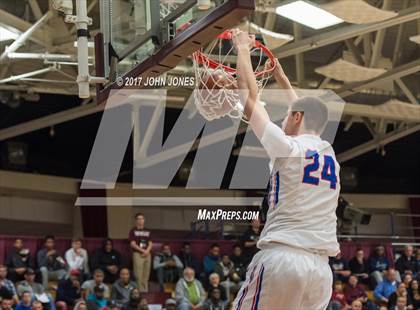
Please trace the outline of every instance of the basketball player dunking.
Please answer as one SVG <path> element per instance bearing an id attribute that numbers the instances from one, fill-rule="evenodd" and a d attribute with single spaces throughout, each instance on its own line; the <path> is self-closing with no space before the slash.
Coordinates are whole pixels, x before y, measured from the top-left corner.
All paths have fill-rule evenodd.
<path id="1" fill-rule="evenodd" d="M 325 310 L 331 297 L 332 283 L 332 275 L 328 262 L 328 256 L 336 256 L 340 250 L 336 235 L 336 217 L 335 213 L 340 189 L 339 178 L 339 165 L 336 160 L 334 151 L 329 143 L 319 138 L 328 121 L 328 111 L 323 102 L 313 97 L 298 98 L 292 89 L 278 62 L 274 76 L 282 88 L 288 88 L 292 97 L 287 115 L 282 124 L 282 128 L 272 123 L 263 105 L 258 103 L 258 89 L 250 58 L 250 47 L 254 38 L 236 28 L 233 32 L 233 43 L 237 51 L 237 69 L 238 87 L 249 92 L 247 98 L 243 99 L 244 112 L 252 129 L 269 155 L 271 172 L 269 198 L 269 208 L 265 225 L 257 245 L 261 250 L 254 257 L 248 268 L 247 278 L 234 303 L 234 309 L 252 310 L 257 309 L 278 310 L 282 309 L 293 310 L 304 309 Z"/>

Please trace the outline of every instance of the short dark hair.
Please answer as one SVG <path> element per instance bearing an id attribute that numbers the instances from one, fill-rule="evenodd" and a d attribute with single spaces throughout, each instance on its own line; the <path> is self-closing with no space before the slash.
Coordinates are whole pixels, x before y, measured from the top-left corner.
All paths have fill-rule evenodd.
<path id="1" fill-rule="evenodd" d="M 220 248 L 219 244 L 215 243 L 213 243 L 210 247 L 210 249 L 212 249 L 216 247 Z"/>
<path id="2" fill-rule="evenodd" d="M 55 236 L 51 235 L 46 235 L 44 238 L 44 242 L 48 241 L 49 240 L 55 240 Z"/>
<path id="3" fill-rule="evenodd" d="M 328 121 L 328 110 L 323 101 L 318 98 L 309 96 L 307 97 L 303 97 L 298 99 L 292 103 L 291 108 L 292 113 L 298 112 L 302 112 L 304 116 L 305 129 L 314 131 L 320 135 L 323 131 Z"/>
<path id="4" fill-rule="evenodd" d="M 135 214 L 134 218 L 136 219 L 138 219 L 136 218 L 140 216 L 145 217 L 143 213 L 139 212 Z"/>

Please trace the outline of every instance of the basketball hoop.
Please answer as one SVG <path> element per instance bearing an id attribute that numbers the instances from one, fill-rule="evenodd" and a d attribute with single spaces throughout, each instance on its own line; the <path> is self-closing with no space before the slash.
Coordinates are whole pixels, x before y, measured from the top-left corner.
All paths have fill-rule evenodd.
<path id="1" fill-rule="evenodd" d="M 218 36 L 216 40 L 204 51 L 203 49 L 193 53 L 192 57 L 193 61 L 197 88 L 194 92 L 195 103 L 200 114 L 209 121 L 220 118 L 227 115 L 232 118 L 243 118 L 243 106 L 240 101 L 239 93 L 237 83 L 237 73 L 236 68 L 232 67 L 229 60 L 236 56 L 234 48 L 231 42 L 227 52 L 224 48 L 224 42 L 232 40 L 232 34 L 231 30 L 227 30 Z M 259 92 L 264 88 L 276 65 L 275 58 L 271 51 L 259 41 L 255 40 L 255 44 L 250 51 L 253 62 L 253 67 Z M 265 59 L 270 59 L 272 65 L 267 67 Z"/>

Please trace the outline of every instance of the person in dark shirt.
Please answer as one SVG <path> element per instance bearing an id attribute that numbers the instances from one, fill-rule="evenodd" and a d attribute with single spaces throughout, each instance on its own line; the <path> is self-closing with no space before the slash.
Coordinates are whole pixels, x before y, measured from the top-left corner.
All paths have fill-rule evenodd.
<path id="1" fill-rule="evenodd" d="M 219 289 L 221 294 L 221 299 L 225 302 L 229 301 L 228 300 L 228 297 L 225 288 L 219 283 L 221 282 L 219 274 L 215 273 L 211 273 L 209 277 L 209 284 L 207 290 L 209 297 L 210 295 L 212 290 L 215 289 Z"/>
<path id="2" fill-rule="evenodd" d="M 398 258 L 395 265 L 395 268 L 399 273 L 402 278 L 406 273 L 413 274 L 416 272 L 416 263 L 415 259 L 413 255 L 413 247 L 410 245 L 406 245 L 404 249 L 404 253 Z"/>
<path id="3" fill-rule="evenodd" d="M 200 265 L 197 259 L 192 252 L 191 248 L 191 244 L 189 242 L 185 242 L 183 245 L 181 250 L 179 254 L 179 258 L 184 267 L 184 268 L 189 267 L 195 270 L 195 274 L 199 274 L 200 272 Z"/>
<path id="4" fill-rule="evenodd" d="M 352 304 L 354 300 L 358 300 L 361 301 L 365 310 L 372 310 L 376 309 L 376 308 L 372 302 L 368 300 L 366 292 L 364 288 L 364 287 L 359 284 L 358 283 L 358 279 L 356 275 L 352 275 L 349 277 L 348 284 L 344 289 L 344 293 L 346 300 L 348 304 Z"/>
<path id="5" fill-rule="evenodd" d="M 364 256 L 364 251 L 361 249 L 357 249 L 356 252 L 355 256 L 349 261 L 349 267 L 352 275 L 354 275 L 358 277 L 359 282 L 364 284 L 368 284 L 369 280 L 369 268 L 368 263 Z"/>
<path id="6" fill-rule="evenodd" d="M 44 289 L 48 289 L 48 282 L 51 280 L 55 281 L 63 279 L 67 274 L 66 263 L 63 257 L 59 255 L 55 248 L 55 240 L 54 236 L 46 236 L 44 239 L 44 248 L 38 251 L 37 256 L 37 261 L 42 277 L 42 282 Z"/>
<path id="7" fill-rule="evenodd" d="M 414 279 L 415 280 L 411 281 L 410 286 L 408 290 L 408 296 L 412 304 L 414 309 L 420 309 L 420 289 L 418 280 Z"/>
<path id="8" fill-rule="evenodd" d="M 372 287 L 376 287 L 377 285 L 383 281 L 384 274 L 387 269 L 389 268 L 390 264 L 388 259 L 385 254 L 385 250 L 384 246 L 380 245 L 375 248 L 374 252 L 370 258 L 369 261 L 369 265 L 370 275 L 372 282 Z"/>
<path id="9" fill-rule="evenodd" d="M 152 242 L 150 238 L 150 231 L 145 229 L 145 217 L 143 213 L 139 213 L 135 215 L 135 227 L 132 228 L 129 233 L 129 239 L 131 248 L 133 252 L 133 268 L 134 274 L 136 278 L 137 284 L 141 292 L 148 292 L 148 283 L 150 274 L 151 264 L 151 256 Z"/>
<path id="10" fill-rule="evenodd" d="M 32 304 L 32 293 L 28 291 L 24 291 L 22 295 L 22 299 L 20 303 L 16 306 L 15 310 L 31 310 Z"/>
<path id="11" fill-rule="evenodd" d="M 164 283 L 171 283 L 175 284 L 181 276 L 183 269 L 183 265 L 179 258 L 176 255 L 172 254 L 171 249 L 169 244 L 163 244 L 161 252 L 157 254 L 154 258 L 153 263 L 153 267 L 156 272 L 156 277 L 163 292 L 164 288 Z"/>
<path id="12" fill-rule="evenodd" d="M 16 239 L 14 243 L 14 247 L 8 252 L 7 257 L 5 263 L 8 269 L 8 277 L 11 281 L 15 283 L 24 280 L 24 275 L 28 267 L 29 268 L 33 268 L 29 249 L 25 248 L 22 239 Z"/>
<path id="13" fill-rule="evenodd" d="M 335 257 L 330 257 L 329 263 L 333 273 L 333 277 L 334 281 L 338 280 L 344 283 L 346 283 L 351 273 L 349 269 L 348 262 L 341 256 L 341 252 Z"/>
<path id="14" fill-rule="evenodd" d="M 241 239 L 244 251 L 244 255 L 247 260 L 248 264 L 252 259 L 252 257 L 258 252 L 257 243 L 259 239 L 261 232 L 261 224 L 259 219 L 253 219 L 249 228 L 243 235 Z"/>
<path id="15" fill-rule="evenodd" d="M 234 271 L 237 275 L 239 277 L 240 281 L 244 281 L 245 280 L 247 265 L 247 261 L 244 255 L 243 255 L 241 246 L 239 244 L 235 244 L 233 248 L 233 253 L 230 258 L 234 266 Z"/>
<path id="16" fill-rule="evenodd" d="M 227 310 L 228 306 L 221 299 L 221 294 L 220 289 L 216 288 L 209 292 L 209 297 L 204 303 L 201 309 L 204 310 Z"/>
<path id="17" fill-rule="evenodd" d="M 110 284 L 114 283 L 117 280 L 120 267 L 121 267 L 121 254 L 113 248 L 113 243 L 112 239 L 108 238 L 103 240 L 102 247 L 96 250 L 93 257 L 92 262 L 93 270 L 99 269 L 103 271 L 105 275 L 104 282 Z"/>
<path id="18" fill-rule="evenodd" d="M 407 291 L 406 285 L 403 283 L 399 283 L 397 287 L 396 291 L 391 294 L 388 299 L 388 308 L 391 309 L 395 309 L 395 307 L 397 303 L 397 299 L 400 297 L 408 298 L 407 299 L 407 306 L 410 305 L 412 305 L 412 302 L 409 295 Z"/>
<path id="19" fill-rule="evenodd" d="M 212 244 L 210 248 L 210 249 L 209 253 L 205 256 L 203 261 L 204 271 L 207 277 L 212 273 L 214 272 L 214 269 L 216 265 L 220 260 L 220 246 L 217 244 Z"/>
<path id="20" fill-rule="evenodd" d="M 81 285 L 80 281 L 81 273 L 76 269 L 71 271 L 68 279 L 63 279 L 58 283 L 56 302 L 57 309 L 62 310 L 66 310 L 73 307 L 77 301 L 81 298 Z"/>

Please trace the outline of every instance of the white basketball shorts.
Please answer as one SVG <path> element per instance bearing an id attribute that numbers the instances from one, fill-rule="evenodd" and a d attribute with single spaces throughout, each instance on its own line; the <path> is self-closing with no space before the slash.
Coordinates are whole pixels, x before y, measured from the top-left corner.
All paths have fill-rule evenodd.
<path id="1" fill-rule="evenodd" d="M 248 268 L 245 282 L 241 288 L 233 304 L 233 310 L 323 310 L 326 309 L 332 294 L 332 273 L 328 263 L 328 256 L 316 254 L 306 250 L 279 244 L 275 244 L 258 252 L 254 257 Z"/>

